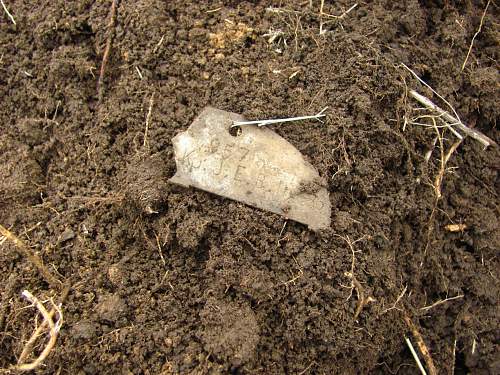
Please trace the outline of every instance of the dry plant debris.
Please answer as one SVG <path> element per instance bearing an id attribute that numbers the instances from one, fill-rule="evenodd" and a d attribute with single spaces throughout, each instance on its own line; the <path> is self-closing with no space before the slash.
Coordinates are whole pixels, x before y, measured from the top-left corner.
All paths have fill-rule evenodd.
<path id="1" fill-rule="evenodd" d="M 486 14 L 491 1 L 492 0 L 488 0 L 481 18 L 480 23 L 478 29 L 471 40 L 469 48 L 465 59 L 462 65 L 461 69 L 462 71 L 464 70 L 473 47 L 474 41 L 481 31 Z"/>
<path id="2" fill-rule="evenodd" d="M 355 289 L 357 294 L 358 302 L 353 318 L 356 322 L 364 307 L 368 304 L 377 300 L 371 296 L 366 296 L 364 289 L 361 284 L 357 279 L 355 275 L 355 252 L 354 246 L 356 243 L 364 240 L 366 236 L 364 236 L 354 241 L 353 241 L 348 237 L 350 236 L 346 236 L 334 235 L 340 238 L 346 242 L 351 252 L 352 259 L 351 260 L 351 270 L 346 272 L 343 274 L 351 280 L 351 287 L 350 285 L 351 292 L 349 298 L 350 298 L 354 289 Z"/>
<path id="3" fill-rule="evenodd" d="M 438 170 L 433 180 L 430 184 L 434 190 L 435 200 L 433 208 L 429 218 L 427 232 L 427 239 L 423 254 L 421 265 L 422 266 L 429 247 L 434 229 L 433 223 L 439 203 L 442 197 L 442 185 L 445 175 L 448 171 L 448 163 L 451 157 L 463 141 L 464 136 L 459 131 L 483 144 L 485 148 L 489 146 L 496 146 L 496 142 L 477 130 L 469 127 L 462 122 L 456 111 L 450 103 L 417 75 L 414 71 L 404 64 L 400 64 L 407 70 L 421 83 L 429 89 L 449 107 L 454 115 L 442 109 L 426 97 L 413 90 L 408 91 L 409 95 L 426 108 L 431 113 L 426 113 L 418 112 L 417 116 L 410 118 L 405 117 L 405 123 L 403 131 L 407 124 L 426 127 L 433 129 L 436 135 L 433 143 L 434 147 L 425 154 L 425 160 L 428 162 L 437 144 L 439 152 L 439 163 Z M 447 147 L 446 141 L 446 129 L 456 136 L 457 140 Z M 417 112 L 413 108 L 412 111 Z"/>
<path id="4" fill-rule="evenodd" d="M 413 336 L 422 355 L 427 366 L 428 371 L 430 375 L 437 375 L 438 373 L 433 360 L 423 338 L 418 330 L 416 326 L 409 316 L 405 314 L 403 318 L 408 327 L 412 333 Z"/>
<path id="5" fill-rule="evenodd" d="M 24 290 L 22 294 L 28 300 L 35 306 L 43 317 L 43 321 L 41 325 L 35 328 L 34 333 L 25 345 L 16 365 L 11 368 L 21 371 L 30 371 L 39 367 L 47 357 L 56 344 L 58 334 L 63 324 L 63 314 L 60 306 L 59 306 L 51 299 L 49 299 L 53 309 L 49 313 L 42 302 L 28 291 Z M 33 345 L 40 336 L 43 330 L 48 327 L 49 339 L 45 347 L 36 359 L 31 362 L 26 362 L 27 359 L 32 350 Z M 53 317 L 57 312 L 57 320 L 54 324 Z"/>
<path id="6" fill-rule="evenodd" d="M 436 112 L 438 114 L 434 118 L 442 121 L 444 127 L 446 127 L 456 135 L 461 141 L 463 137 L 452 127 L 456 126 L 467 135 L 475 139 L 480 142 L 486 147 L 497 144 L 491 139 L 477 130 L 469 127 L 462 122 L 455 110 L 447 100 L 440 95 L 430 86 L 425 82 L 411 69 L 403 63 L 401 65 L 406 69 L 420 82 L 429 89 L 445 103 L 446 103 L 453 112 L 455 116 L 453 116 L 433 103 L 432 101 L 414 90 L 409 90 L 409 94 L 416 100 L 432 111 Z"/>
<path id="7" fill-rule="evenodd" d="M 110 11 L 109 22 L 107 26 L 107 32 L 108 34 L 102 60 L 98 82 L 97 86 L 98 96 L 99 101 L 101 101 L 103 97 L 104 89 L 104 79 L 107 65 L 112 45 L 117 8 L 118 4 L 118 0 L 112 0 Z"/>

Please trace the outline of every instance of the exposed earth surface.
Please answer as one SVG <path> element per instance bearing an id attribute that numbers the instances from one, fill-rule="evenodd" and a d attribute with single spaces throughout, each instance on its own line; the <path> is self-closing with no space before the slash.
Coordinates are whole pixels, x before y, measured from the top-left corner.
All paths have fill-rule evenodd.
<path id="1" fill-rule="evenodd" d="M 145 0 L 113 1 L 38 1 L 4 0 L 0 24 L 0 224 L 26 244 L 57 282 L 52 284 L 10 238 L 0 236 L 0 368 L 12 373 L 26 343 L 43 319 L 21 293 L 27 289 L 48 308 L 59 302 L 64 319 L 55 345 L 36 372 L 46 374 L 388 374 L 415 374 L 420 372 L 404 338 L 409 338 L 427 371 L 442 374 L 500 374 L 499 332 L 499 148 L 467 137 L 461 143 L 441 118 L 408 95 L 413 89 L 498 143 L 500 11 L 495 1 L 324 1 L 215 1 Z M 207 105 L 241 114 L 250 120 L 312 115 L 327 107 L 325 122 L 307 121 L 269 127 L 297 148 L 318 172 L 328 190 L 332 208 L 330 229 L 316 232 L 290 219 L 209 193 L 168 183 L 176 170 L 171 138 L 187 128 Z M 35 360 L 49 340 L 45 332 L 30 350 L 26 362 Z M 442 99 L 421 83 L 409 69 L 441 95 Z M 422 355 L 422 342 L 430 353 Z"/>

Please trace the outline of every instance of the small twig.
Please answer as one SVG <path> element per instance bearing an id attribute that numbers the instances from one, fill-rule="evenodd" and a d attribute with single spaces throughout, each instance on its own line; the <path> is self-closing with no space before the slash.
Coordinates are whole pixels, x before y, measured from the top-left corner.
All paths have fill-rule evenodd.
<path id="1" fill-rule="evenodd" d="M 328 107 L 324 107 L 321 111 L 314 115 L 294 117 L 290 118 L 276 119 L 261 120 L 245 121 L 234 121 L 231 127 L 235 127 L 245 125 L 257 125 L 260 127 L 269 125 L 274 124 L 289 122 L 299 121 L 313 119 L 323 122 L 319 119 L 326 116 L 324 113 Z"/>
<path id="2" fill-rule="evenodd" d="M 7 8 L 3 0 L 0 0 L 2 6 L 5 12 L 14 25 L 16 25 L 15 19 L 14 18 Z"/>
<path id="3" fill-rule="evenodd" d="M 158 49 L 162 44 L 164 40 L 165 36 L 164 34 L 160 39 L 160 40 L 154 48 L 152 52 L 153 52 L 154 55 Z"/>
<path id="4" fill-rule="evenodd" d="M 106 67 L 109 57 L 110 52 L 112 45 L 112 41 L 114 33 L 114 27 L 116 15 L 117 1 L 119 0 L 112 0 L 111 8 L 110 13 L 110 18 L 109 22 L 107 26 L 108 35 L 104 52 L 98 82 L 98 98 L 101 102 L 103 95 L 103 82 L 105 74 Z"/>
<path id="5" fill-rule="evenodd" d="M 9 240 L 14 243 L 15 247 L 21 255 L 26 257 L 40 272 L 44 278 L 47 282 L 49 284 L 56 289 L 60 288 L 62 283 L 54 276 L 50 272 L 45 266 L 41 258 L 30 250 L 26 244 L 11 232 L 1 225 L 0 226 L 0 234 Z"/>
<path id="6" fill-rule="evenodd" d="M 448 121 L 448 123 L 445 123 L 447 128 L 449 128 L 456 137 L 461 140 L 463 139 L 463 136 L 454 129 L 453 126 L 460 124 L 460 120 L 455 118 L 445 111 L 440 108 L 427 98 L 414 90 L 410 90 L 409 93 L 414 99 L 425 106 L 429 109 L 434 111 L 438 113 L 440 117 Z M 423 115 L 418 118 L 424 117 Z"/>
<path id="7" fill-rule="evenodd" d="M 455 115 L 456 119 L 460 120 L 457 122 L 461 122 L 459 117 L 453 106 L 442 96 L 429 85 L 424 81 L 411 69 L 403 63 L 400 64 L 406 69 L 420 82 L 425 86 L 428 88 L 446 104 L 447 104 L 450 109 L 452 110 Z"/>
<path id="8" fill-rule="evenodd" d="M 32 302 L 42 315 L 45 323 L 49 325 L 50 338 L 44 349 L 40 354 L 33 362 L 25 364 L 19 362 L 14 368 L 20 371 L 30 371 L 35 369 L 41 365 L 55 345 L 59 331 L 63 322 L 63 317 L 61 309 L 51 300 L 53 307 L 58 312 L 58 321 L 54 324 L 52 318 L 42 303 L 28 291 L 24 290 L 22 294 L 26 298 L 31 302 Z M 31 345 L 35 339 L 32 338 L 27 342 Z"/>
<path id="9" fill-rule="evenodd" d="M 447 120 L 450 124 L 449 129 L 458 137 L 456 138 L 462 139 L 461 135 L 457 135 L 457 132 L 453 128 L 453 126 L 457 126 L 461 130 L 467 135 L 475 139 L 480 142 L 486 147 L 497 143 L 485 135 L 475 129 L 470 128 L 464 124 L 459 119 L 454 117 L 446 111 L 440 108 L 427 98 L 414 90 L 410 90 L 409 92 L 412 97 L 419 102 L 428 108 L 438 113 L 443 119 Z"/>
<path id="10" fill-rule="evenodd" d="M 436 105 L 426 97 L 418 93 L 414 90 L 410 90 L 409 92 L 412 97 L 428 108 L 437 112 L 451 124 L 450 128 L 459 139 L 462 139 L 461 135 L 457 135 L 456 131 L 452 129 L 452 126 L 456 126 L 465 133 L 480 142 L 486 147 L 497 144 L 494 141 L 477 130 L 470 128 L 464 124 L 451 104 L 424 81 L 411 69 L 403 63 L 400 64 L 406 69 L 420 82 L 427 87 L 447 105 L 451 109 L 455 116 L 453 116 Z"/>
<path id="11" fill-rule="evenodd" d="M 465 297 L 464 296 L 463 294 L 452 297 L 441 300 L 440 300 L 428 306 L 427 306 L 420 308 L 420 310 L 425 311 L 427 311 L 435 307 L 445 303 L 449 301 L 451 301 Z"/>
<path id="12" fill-rule="evenodd" d="M 212 13 L 217 12 L 223 8 L 221 7 L 219 7 L 214 9 L 208 10 L 207 9 L 206 13 Z"/>
<path id="13" fill-rule="evenodd" d="M 416 341 L 420 351 L 425 361 L 430 375 L 437 375 L 438 373 L 435 366 L 429 351 L 422 337 L 417 328 L 411 319 L 405 314 L 403 317 L 407 325 L 411 331 L 413 336 Z"/>
<path id="14" fill-rule="evenodd" d="M 427 374 L 416 352 L 410 340 L 406 337 L 404 337 L 405 340 L 414 358 L 417 365 L 420 370 L 422 375 L 427 375 Z"/>
<path id="15" fill-rule="evenodd" d="M 138 66 L 135 66 L 135 68 L 141 80 L 143 80 L 144 77 L 143 76 Z"/>
<path id="16" fill-rule="evenodd" d="M 481 18 L 480 20 L 480 24 L 478 28 L 471 41 L 466 57 L 461 68 L 461 72 L 462 71 L 464 70 L 471 52 L 473 47 L 473 44 L 475 39 L 481 31 L 486 13 L 489 6 L 491 0 L 488 0 L 488 1 L 485 8 Z"/>

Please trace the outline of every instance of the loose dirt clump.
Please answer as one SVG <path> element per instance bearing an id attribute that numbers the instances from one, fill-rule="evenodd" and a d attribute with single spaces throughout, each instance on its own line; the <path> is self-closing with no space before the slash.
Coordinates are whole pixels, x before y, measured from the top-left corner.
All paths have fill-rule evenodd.
<path id="1" fill-rule="evenodd" d="M 235 368 L 239 367 L 253 359 L 254 359 L 257 345 L 259 341 L 259 328 L 256 319 L 255 314 L 248 305 L 238 306 L 233 304 L 221 303 L 209 298 L 204 308 L 200 314 L 203 330 L 201 337 L 204 343 L 204 348 L 215 357 L 217 361 L 228 362 Z"/>

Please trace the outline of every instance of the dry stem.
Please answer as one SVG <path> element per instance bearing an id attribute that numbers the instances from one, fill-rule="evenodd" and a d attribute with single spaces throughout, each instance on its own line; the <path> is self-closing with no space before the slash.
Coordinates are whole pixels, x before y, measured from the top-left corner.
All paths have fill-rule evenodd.
<path id="1" fill-rule="evenodd" d="M 112 0 L 111 8 L 110 13 L 110 19 L 107 27 L 108 35 L 104 52 L 98 82 L 98 99 L 100 103 L 103 97 L 103 82 L 105 74 L 106 67 L 111 49 L 114 32 L 114 27 L 116 15 L 117 4 L 117 0 Z"/>
<path id="2" fill-rule="evenodd" d="M 15 247 L 20 254 L 28 259 L 40 272 L 49 285 L 56 289 L 60 289 L 62 283 L 47 269 L 43 263 L 42 259 L 36 254 L 32 252 L 26 244 L 11 232 L 5 228 L 0 224 L 0 234 L 9 240 L 14 243 Z"/>
<path id="3" fill-rule="evenodd" d="M 427 311 L 435 307 L 450 301 L 462 298 L 465 296 L 463 294 L 452 297 L 446 298 L 447 299 L 437 301 L 431 305 L 420 308 L 420 310 Z"/>
<path id="4" fill-rule="evenodd" d="M 497 144 L 493 140 L 488 137 L 477 130 L 468 127 L 457 117 L 452 116 L 451 114 L 437 106 L 430 100 L 424 96 L 413 90 L 408 91 L 412 97 L 419 102 L 425 106 L 429 109 L 435 111 L 445 120 L 450 123 L 449 129 L 460 139 L 463 138 L 451 127 L 456 126 L 467 135 L 475 139 L 480 142 L 486 147 Z"/>
<path id="5" fill-rule="evenodd" d="M 436 111 L 441 116 L 449 122 L 449 128 L 457 135 L 456 131 L 451 126 L 458 126 L 463 132 L 482 143 L 486 147 L 497 144 L 493 140 L 476 130 L 468 127 L 464 124 L 451 104 L 442 96 L 423 80 L 411 69 L 403 63 L 400 64 L 406 69 L 420 82 L 429 89 L 437 96 L 451 109 L 455 116 L 453 116 L 436 105 L 426 97 L 418 93 L 414 90 L 410 90 L 411 96 L 429 109 Z M 461 135 L 456 136 L 461 139 Z"/>
<path id="6" fill-rule="evenodd" d="M 492 0 L 488 0 L 480 21 L 480 24 L 478 28 L 471 41 L 466 57 L 461 68 L 461 72 L 462 71 L 464 70 L 471 52 L 473 47 L 473 44 L 475 39 L 481 31 L 486 13 L 491 1 Z"/>
<path id="7" fill-rule="evenodd" d="M 427 375 L 427 374 L 411 342 L 406 336 L 405 339 L 405 340 L 413 356 L 422 375 Z"/>
<path id="8" fill-rule="evenodd" d="M 403 318 L 411 331 L 414 338 L 421 353 L 424 358 L 426 364 L 430 375 L 437 375 L 437 371 L 429 351 L 423 339 L 416 326 L 410 318 L 405 314 Z"/>

